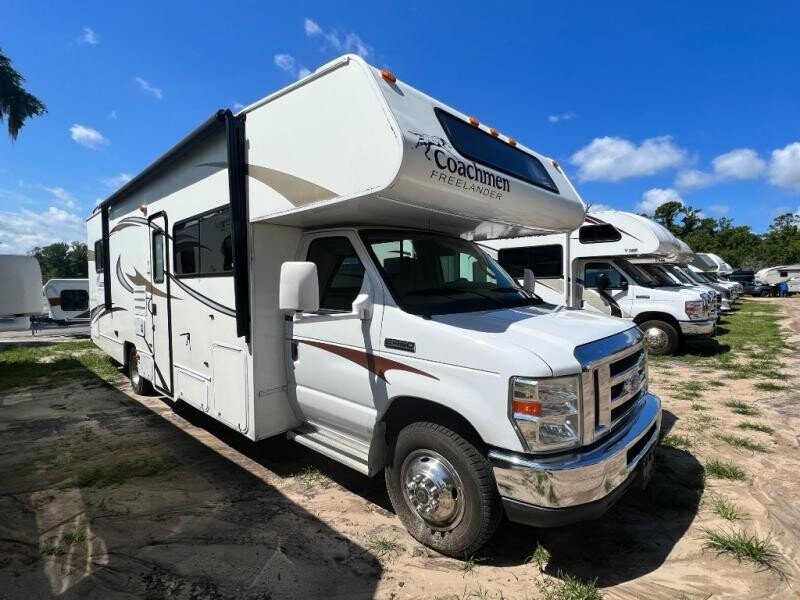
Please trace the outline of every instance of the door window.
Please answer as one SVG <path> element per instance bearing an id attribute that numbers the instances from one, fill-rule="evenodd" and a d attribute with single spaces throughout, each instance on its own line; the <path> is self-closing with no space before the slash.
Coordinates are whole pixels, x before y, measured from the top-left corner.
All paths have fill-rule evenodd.
<path id="1" fill-rule="evenodd" d="M 153 269 L 153 283 L 163 283 L 165 279 L 164 250 L 164 234 L 161 232 L 154 232 L 152 237 Z"/>
<path id="2" fill-rule="evenodd" d="M 622 289 L 622 281 L 620 273 L 609 263 L 588 263 L 585 268 L 584 281 L 585 288 L 597 288 L 597 278 L 601 273 L 607 276 L 610 283 L 609 287 L 613 289 Z"/>
<path id="3" fill-rule="evenodd" d="M 320 294 L 320 311 L 351 312 L 353 303 L 361 289 L 364 276 L 364 267 L 357 255 L 351 242 L 345 237 L 331 237 L 312 240 L 308 251 L 307 260 L 316 264 L 317 270 Z"/>

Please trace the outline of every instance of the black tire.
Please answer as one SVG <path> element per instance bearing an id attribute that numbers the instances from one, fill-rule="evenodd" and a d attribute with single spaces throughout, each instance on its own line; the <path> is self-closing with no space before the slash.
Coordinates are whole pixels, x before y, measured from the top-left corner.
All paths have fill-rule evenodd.
<path id="1" fill-rule="evenodd" d="M 649 320 L 639 324 L 639 328 L 645 333 L 645 344 L 648 348 L 648 352 L 653 355 L 665 355 L 674 354 L 677 350 L 681 341 L 681 336 L 673 325 L 667 322 L 659 320 Z M 655 346 L 648 345 L 648 330 L 657 330 L 664 335 L 663 342 L 659 336 L 659 344 Z"/>
<path id="2" fill-rule="evenodd" d="M 447 556 L 462 558 L 472 556 L 494 535 L 502 516 L 502 507 L 491 465 L 473 444 L 446 427 L 431 422 L 417 422 L 404 427 L 392 442 L 385 472 L 387 488 L 391 502 L 398 516 L 411 535 L 421 543 Z M 444 498 L 460 507 L 455 511 L 460 514 L 444 527 L 438 527 L 425 520 L 412 506 L 403 479 L 404 462 L 408 472 L 416 460 L 427 464 L 425 454 L 431 452 L 443 458 L 458 476 L 461 492 L 450 494 L 452 499 Z"/>
<path id="3" fill-rule="evenodd" d="M 147 395 L 152 394 L 153 390 L 151 382 L 139 374 L 138 369 L 138 364 L 137 351 L 135 347 L 130 347 L 128 354 L 128 373 L 132 388 L 135 393 L 141 395 Z"/>

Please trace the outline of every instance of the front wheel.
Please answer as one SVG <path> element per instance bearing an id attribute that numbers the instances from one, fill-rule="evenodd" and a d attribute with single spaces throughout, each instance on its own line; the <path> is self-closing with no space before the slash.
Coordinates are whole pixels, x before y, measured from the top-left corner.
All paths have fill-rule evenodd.
<path id="1" fill-rule="evenodd" d="M 680 337 L 675 327 L 664 321 L 654 320 L 650 320 L 638 325 L 644 334 L 644 343 L 650 354 L 655 355 L 664 355 L 673 354 L 678 348 L 680 341 Z"/>
<path id="2" fill-rule="evenodd" d="M 453 557 L 464 558 L 473 554 L 484 545 L 497 529 L 502 515 L 501 504 L 491 466 L 486 458 L 474 445 L 446 427 L 431 422 L 417 422 L 403 428 L 392 444 L 389 462 L 385 471 L 387 487 L 392 504 L 401 521 L 415 539 L 441 553 Z"/>
<path id="3" fill-rule="evenodd" d="M 137 394 L 142 395 L 147 395 L 153 392 L 152 384 L 139 373 L 139 360 L 138 353 L 135 347 L 133 347 L 129 350 L 128 357 L 128 371 L 133 391 Z"/>

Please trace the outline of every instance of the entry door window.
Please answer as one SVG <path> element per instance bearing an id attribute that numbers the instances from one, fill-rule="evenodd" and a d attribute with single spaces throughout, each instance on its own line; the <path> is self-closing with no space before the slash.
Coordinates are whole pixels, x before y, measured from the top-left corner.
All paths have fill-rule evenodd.
<path id="1" fill-rule="evenodd" d="M 164 252 L 164 234 L 161 232 L 154 232 L 152 237 L 153 255 L 153 283 L 163 283 L 165 279 Z"/>
<path id="2" fill-rule="evenodd" d="M 588 288 L 597 288 L 597 278 L 601 273 L 606 275 L 609 280 L 611 289 L 622 289 L 622 279 L 620 273 L 609 263 L 588 263 L 585 268 L 584 281 L 584 286 Z"/>
<path id="3" fill-rule="evenodd" d="M 312 240 L 308 251 L 307 260 L 316 264 L 317 268 L 320 296 L 320 312 L 351 312 L 353 303 L 361 289 L 364 276 L 364 267 L 350 241 L 344 237 L 331 237 Z"/>

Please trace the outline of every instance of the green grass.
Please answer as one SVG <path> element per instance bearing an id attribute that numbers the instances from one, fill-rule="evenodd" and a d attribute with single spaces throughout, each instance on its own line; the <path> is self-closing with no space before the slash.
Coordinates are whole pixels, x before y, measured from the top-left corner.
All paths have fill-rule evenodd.
<path id="1" fill-rule="evenodd" d="M 691 440 L 687 436 L 674 434 L 669 434 L 661 437 L 659 442 L 660 446 L 686 450 L 691 448 L 692 444 Z"/>
<path id="2" fill-rule="evenodd" d="M 745 416 L 755 416 L 760 415 L 760 411 L 749 404 L 744 403 L 739 401 L 730 401 L 722 403 L 727 407 L 731 409 L 731 411 L 737 414 Z"/>
<path id="3" fill-rule="evenodd" d="M 322 488 L 324 489 L 330 487 L 333 483 L 331 479 L 324 474 L 316 467 L 309 466 L 301 469 L 295 476 L 307 489 Z"/>
<path id="4" fill-rule="evenodd" d="M 78 529 L 72 532 L 69 532 L 64 535 L 64 542 L 69 545 L 83 543 L 87 541 L 88 537 L 86 529 L 82 528 L 83 529 Z"/>
<path id="5" fill-rule="evenodd" d="M 367 548 L 379 557 L 390 557 L 399 555 L 403 548 L 402 548 L 401 544 L 394 539 L 378 536 L 373 536 L 367 542 Z"/>
<path id="6" fill-rule="evenodd" d="M 105 466 L 84 470 L 64 485 L 63 488 L 101 488 L 118 486 L 133 478 L 142 477 L 154 477 L 168 472 L 180 464 L 174 457 L 167 456 L 164 457 L 135 459 Z"/>
<path id="7" fill-rule="evenodd" d="M 704 469 L 707 476 L 719 479 L 736 480 L 743 480 L 747 477 L 745 471 L 738 466 L 728 462 L 716 460 L 711 460 L 706 463 Z"/>
<path id="8" fill-rule="evenodd" d="M 737 506 L 727 499 L 723 497 L 715 497 L 712 502 L 712 507 L 719 516 L 727 520 L 732 521 L 738 520 L 744 516 L 744 514 Z"/>
<path id="9" fill-rule="evenodd" d="M 543 579 L 537 582 L 537 586 L 541 595 L 544 600 L 602 600 L 603 597 L 597 586 L 596 579 L 585 583 L 569 574 L 558 571 L 557 575 L 557 579 Z"/>
<path id="10" fill-rule="evenodd" d="M 757 423 L 748 421 L 743 421 L 736 426 L 740 429 L 756 431 L 769 434 L 774 434 L 774 429 L 767 425 L 761 423 Z"/>
<path id="11" fill-rule="evenodd" d="M 705 539 L 704 548 L 714 550 L 719 554 L 727 554 L 736 558 L 739 562 L 747 561 L 765 568 L 779 573 L 783 572 L 782 564 L 783 560 L 777 548 L 771 542 L 769 538 L 760 538 L 755 534 L 749 534 L 744 531 L 738 531 L 732 530 L 728 532 L 716 531 L 705 529 L 703 533 Z"/>
<path id="12" fill-rule="evenodd" d="M 728 434 L 717 434 L 717 438 L 738 449 L 748 450 L 752 452 L 766 453 L 769 450 L 763 445 L 750 439 Z"/>
<path id="13" fill-rule="evenodd" d="M 756 382 L 754 385 L 755 388 L 761 391 L 766 391 L 775 392 L 787 390 L 790 386 L 778 384 L 771 382 Z"/>
<path id="14" fill-rule="evenodd" d="M 694 411 L 704 411 L 708 410 L 707 406 L 696 403 L 691 404 L 691 409 Z"/>
<path id="15" fill-rule="evenodd" d="M 551 559 L 551 555 L 549 551 L 538 543 L 537 546 L 533 553 L 525 559 L 525 564 L 535 564 L 540 571 L 544 572 L 546 569 Z"/>
<path id="16" fill-rule="evenodd" d="M 112 381 L 121 378 L 119 369 L 114 362 L 90 341 L 74 341 L 41 345 L 15 345 L 0 349 L 0 391 L 27 386 L 49 387 L 67 380 L 78 380 L 96 377 Z"/>

